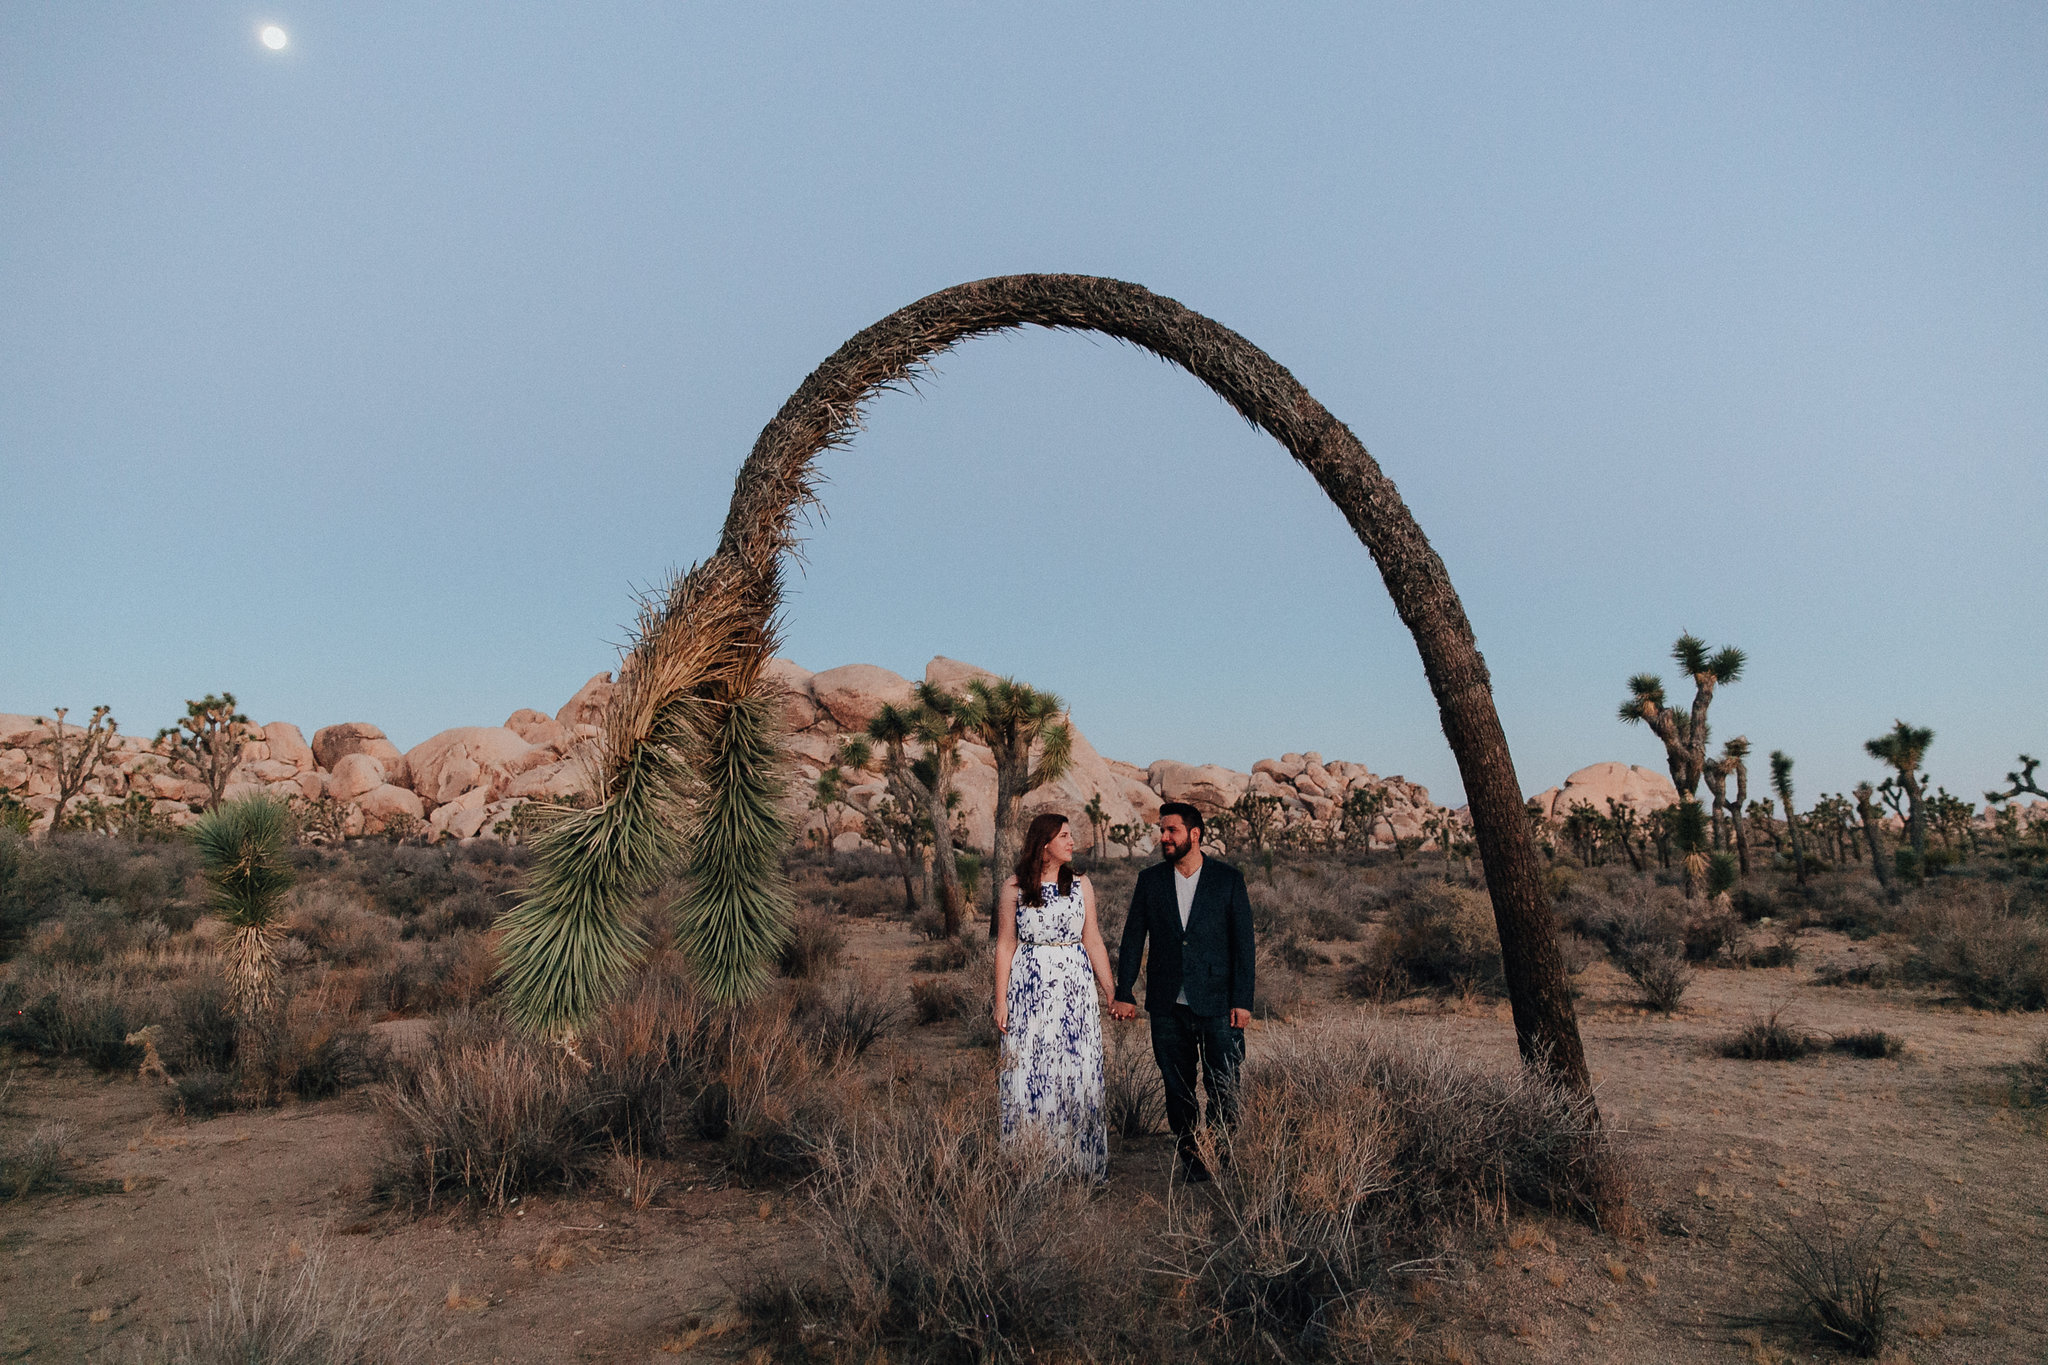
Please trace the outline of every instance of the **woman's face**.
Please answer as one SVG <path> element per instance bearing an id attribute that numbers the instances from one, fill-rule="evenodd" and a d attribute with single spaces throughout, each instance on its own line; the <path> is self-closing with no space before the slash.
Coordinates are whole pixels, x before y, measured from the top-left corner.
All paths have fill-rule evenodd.
<path id="1" fill-rule="evenodd" d="M 1064 865 L 1072 861 L 1075 849 L 1075 841 L 1070 825 L 1063 825 L 1059 831 L 1046 846 L 1046 857 L 1057 865 Z"/>

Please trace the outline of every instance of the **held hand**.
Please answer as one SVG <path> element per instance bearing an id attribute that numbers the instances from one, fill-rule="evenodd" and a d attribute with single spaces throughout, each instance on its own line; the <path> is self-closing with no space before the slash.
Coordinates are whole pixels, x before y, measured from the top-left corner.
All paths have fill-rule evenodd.
<path id="1" fill-rule="evenodd" d="M 994 1024 L 999 1034 L 1007 1035 L 1007 1014 L 1006 1001 L 999 1000 L 994 1005 L 992 1011 Z"/>
<path id="2" fill-rule="evenodd" d="M 1110 1008 L 1111 1017 L 1118 1020 L 1130 1020 L 1135 1019 L 1138 1010 L 1134 1003 L 1121 1001 L 1112 1001 Z"/>
<path id="3" fill-rule="evenodd" d="M 1248 1027 L 1251 1021 L 1251 1011 L 1244 1009 L 1231 1009 L 1229 1016 L 1229 1021 L 1232 1028 L 1242 1029 Z"/>

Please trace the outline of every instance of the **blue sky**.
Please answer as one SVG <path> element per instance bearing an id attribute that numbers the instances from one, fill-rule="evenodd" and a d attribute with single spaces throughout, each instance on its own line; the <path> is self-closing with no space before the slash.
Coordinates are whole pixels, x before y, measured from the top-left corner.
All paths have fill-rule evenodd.
<path id="1" fill-rule="evenodd" d="M 374 720 L 401 742 L 561 700 L 611 659 L 636 589 L 709 552 L 743 453 L 802 375 L 855 330 L 937 287 L 1014 270 L 1065 270 L 1130 278 L 1211 314 L 1269 350 L 1365 440 L 1438 545 L 1478 630 L 1525 788 L 1608 757 L 1660 766 L 1654 739 L 1613 719 L 1628 674 L 1660 667 L 1681 628 L 1750 651 L 1750 675 L 1716 702 L 1716 731 L 1794 753 L 1804 795 L 1876 774 L 1859 747 L 1898 716 L 1935 728 L 1934 780 L 1973 796 L 2048 737 L 2048 574 L 2048 12 L 2031 5 L 1371 6 L 423 6 L 8 4 L 0 30 L 0 712 L 111 702 L 129 731 L 155 731 L 190 697 L 229 687 L 260 720 Z M 811 669 L 864 660 L 912 673 L 943 652 L 1059 689 L 1104 753 L 1230 763 L 1310 747 L 1459 793 L 1420 668 L 1363 550 L 1306 476 L 1191 379 L 1128 347 L 1036 333 L 978 342 L 945 359 L 924 392 L 879 401 L 863 440 L 827 464 L 826 509 L 789 602 L 787 652 Z M 277 54 L 256 41 L 267 21 L 292 33 Z"/>

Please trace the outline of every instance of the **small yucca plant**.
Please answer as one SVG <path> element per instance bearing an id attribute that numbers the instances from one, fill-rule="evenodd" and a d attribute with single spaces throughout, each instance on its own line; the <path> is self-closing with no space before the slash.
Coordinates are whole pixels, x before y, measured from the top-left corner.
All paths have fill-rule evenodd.
<path id="1" fill-rule="evenodd" d="M 295 878 L 284 852 L 292 833 L 292 816 L 285 805 L 267 797 L 252 797 L 218 805 L 190 827 L 204 876 L 212 891 L 213 908 L 230 930 L 219 948 L 237 1012 L 247 1019 L 268 1003 L 275 987 L 277 962 L 275 949 L 284 899 Z"/>

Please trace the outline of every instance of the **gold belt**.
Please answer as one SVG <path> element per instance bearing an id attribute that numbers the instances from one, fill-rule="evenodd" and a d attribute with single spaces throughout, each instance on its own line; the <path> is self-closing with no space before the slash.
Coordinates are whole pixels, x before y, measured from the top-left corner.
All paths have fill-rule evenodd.
<path id="1" fill-rule="evenodd" d="M 1039 947 L 1059 947 L 1082 946 L 1082 940 L 1061 940 L 1057 941 L 1020 941 L 1020 947 L 1034 948 Z"/>

